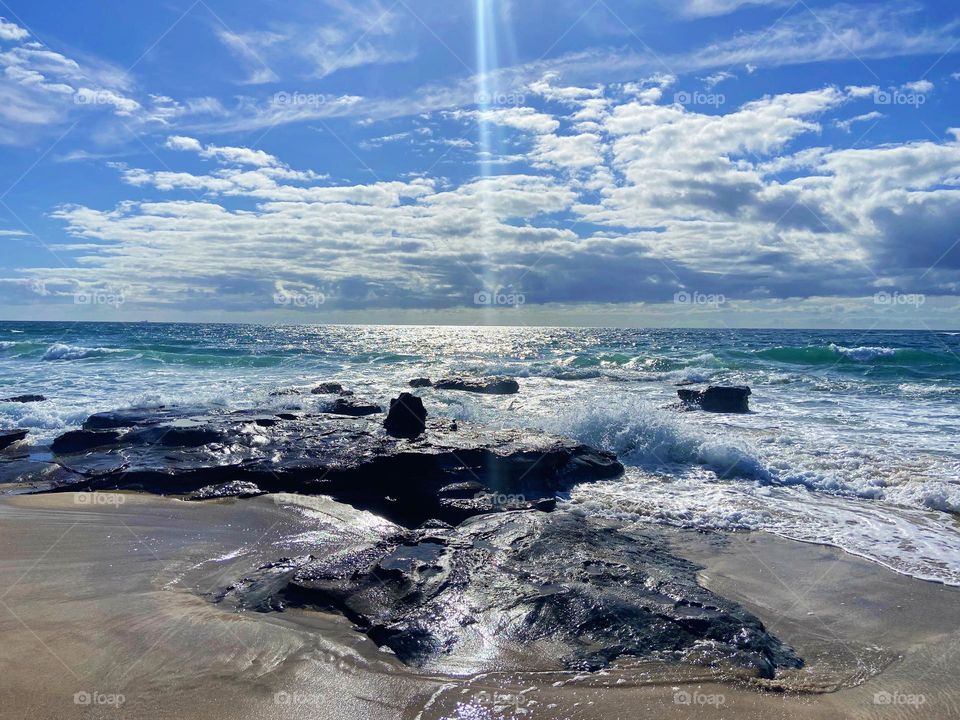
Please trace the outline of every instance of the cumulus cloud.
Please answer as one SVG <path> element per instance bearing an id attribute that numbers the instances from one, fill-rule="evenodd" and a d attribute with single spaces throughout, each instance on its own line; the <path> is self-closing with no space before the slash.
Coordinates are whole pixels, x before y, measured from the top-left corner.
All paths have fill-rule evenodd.
<path id="1" fill-rule="evenodd" d="M 4 18 L 0 16 L 0 40 L 10 40 L 15 41 L 24 39 L 28 37 L 30 33 L 14 23 L 8 21 Z"/>
<path id="2" fill-rule="evenodd" d="M 176 307 L 205 304 L 232 309 L 270 308 L 278 288 L 308 287 L 324 293 L 329 308 L 432 308 L 468 305 L 475 291 L 497 285 L 525 291 L 529 304 L 667 302 L 681 286 L 752 301 L 817 296 L 861 296 L 892 284 L 907 291 L 948 292 L 956 288 L 960 254 L 951 244 L 960 233 L 960 143 L 917 142 L 858 149 L 792 148 L 799 139 L 817 139 L 824 123 L 867 122 L 863 115 L 841 120 L 829 116 L 862 98 L 860 91 L 829 87 L 771 96 L 709 114 L 675 104 L 652 104 L 615 88 L 601 97 L 584 96 L 574 115 L 596 104 L 590 121 L 528 108 L 501 109 L 488 118 L 478 111 L 462 111 L 455 120 L 498 123 L 526 139 L 528 170 L 467 179 L 457 185 L 437 177 L 340 185 L 308 171 L 296 171 L 262 150 L 205 143 L 183 134 L 168 137 L 166 148 L 194 154 L 212 164 L 208 174 L 117 166 L 125 183 L 170 195 L 166 200 L 130 200 L 106 209 L 67 205 L 55 212 L 73 238 L 77 267 L 45 270 L 60 282 L 126 283 L 144 302 Z"/>

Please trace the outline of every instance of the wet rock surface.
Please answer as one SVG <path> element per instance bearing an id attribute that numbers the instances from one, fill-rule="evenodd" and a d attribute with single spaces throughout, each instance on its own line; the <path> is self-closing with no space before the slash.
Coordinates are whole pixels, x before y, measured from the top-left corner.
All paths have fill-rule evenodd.
<path id="1" fill-rule="evenodd" d="M 442 390 L 454 390 L 484 394 L 502 395 L 519 393 L 519 384 L 515 379 L 504 377 L 487 377 L 473 378 L 453 377 L 438 380 L 433 384 L 434 388 Z"/>
<path id="2" fill-rule="evenodd" d="M 696 566 L 671 554 L 658 530 L 624 532 L 613 525 L 565 512 L 550 514 L 528 510 L 472 518 L 455 528 L 434 522 L 369 543 L 294 559 L 286 558 L 264 565 L 220 596 L 250 610 L 273 611 L 294 607 L 341 613 L 380 646 L 389 649 L 403 662 L 418 666 L 519 649 L 545 653 L 567 668 L 597 670 L 624 656 L 730 664 L 764 678 L 773 678 L 778 669 L 800 667 L 802 662 L 791 649 L 769 634 L 756 616 L 696 584 Z"/>
<path id="3" fill-rule="evenodd" d="M 729 413 L 746 413 L 750 412 L 748 399 L 751 394 L 750 388 L 745 386 L 710 386 L 703 390 L 685 388 L 678 390 L 678 395 L 681 401 L 689 407 L 698 407 L 708 412 Z"/>
<path id="4" fill-rule="evenodd" d="M 426 424 L 427 412 L 421 399 L 409 393 L 402 393 L 396 398 L 391 400 L 389 412 L 384 424 L 387 433 L 395 437 L 416 438 L 426 430 Z"/>
<path id="5" fill-rule="evenodd" d="M 380 406 L 375 404 L 341 397 L 320 410 L 322 412 L 339 415 L 359 417 L 382 413 L 384 409 Z"/>
<path id="6" fill-rule="evenodd" d="M 26 438 L 29 433 L 29 431 L 25 429 L 16 429 L 12 430 L 0 431 L 0 450 L 4 449 L 21 441 Z"/>
<path id="7" fill-rule="evenodd" d="M 621 475 L 623 467 L 613 455 L 565 439 L 520 431 L 495 431 L 443 419 L 426 421 L 425 432 L 413 440 L 390 436 L 379 418 L 328 414 L 267 414 L 261 411 L 211 412 L 207 409 L 158 408 L 93 414 L 82 429 L 66 433 L 53 441 L 59 490 L 128 489 L 164 494 L 192 495 L 204 488 L 235 482 L 253 483 L 262 491 L 327 495 L 411 527 L 433 518 L 454 524 L 474 515 L 519 508 L 532 508 L 579 483 Z"/>
<path id="8" fill-rule="evenodd" d="M 243 579 L 215 593 L 215 601 L 266 612 L 295 607 L 342 614 L 378 645 L 415 667 L 467 666 L 478 657 L 515 658 L 531 656 L 571 669 L 596 670 L 624 657 L 730 666 L 762 678 L 773 678 L 781 669 L 801 667 L 802 661 L 746 610 L 697 585 L 696 566 L 674 555 L 662 530 L 626 530 L 615 523 L 574 513 L 556 497 L 579 483 L 616 478 L 624 471 L 614 455 L 566 439 L 526 430 L 492 430 L 469 423 L 429 417 L 419 397 L 402 392 L 386 418 L 317 412 L 165 407 L 130 409 L 91 415 L 81 429 L 62 434 L 51 445 L 49 458 L 10 455 L 0 466 L 0 479 L 14 489 L 42 491 L 131 490 L 182 496 L 197 502 L 271 494 L 274 502 L 345 502 L 359 516 L 370 512 L 391 522 L 334 522 L 302 558 L 280 558 L 246 570 Z M 356 407 L 364 404 L 339 396 L 330 403 Z M 271 557 L 269 550 L 259 554 L 258 564 Z"/>
<path id="9" fill-rule="evenodd" d="M 48 400 L 45 396 L 38 394 L 24 394 L 0 399 L 0 402 L 23 403 L 27 403 L 42 402 Z"/>

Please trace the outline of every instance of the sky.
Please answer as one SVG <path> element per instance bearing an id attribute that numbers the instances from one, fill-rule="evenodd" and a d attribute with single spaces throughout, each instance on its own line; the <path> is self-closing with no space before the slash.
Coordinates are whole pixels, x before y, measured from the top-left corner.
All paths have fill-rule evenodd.
<path id="1" fill-rule="evenodd" d="M 170 0 L 153 3 L 66 3 L 47 0 L 0 0 L 0 319 L 499 324 L 708 327 L 958 328 L 960 316 L 960 10 L 952 0 L 843 3 L 830 0 Z"/>

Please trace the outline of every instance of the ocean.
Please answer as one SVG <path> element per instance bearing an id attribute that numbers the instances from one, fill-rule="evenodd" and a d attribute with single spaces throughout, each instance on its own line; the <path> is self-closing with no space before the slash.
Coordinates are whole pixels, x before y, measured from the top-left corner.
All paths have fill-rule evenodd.
<path id="1" fill-rule="evenodd" d="M 386 404 L 416 376 L 507 374 L 521 381 L 519 395 L 485 396 L 419 389 L 429 413 L 496 426 L 546 430 L 615 452 L 628 469 L 623 479 L 578 487 L 562 500 L 575 512 L 641 524 L 654 523 L 708 530 L 763 530 L 792 539 L 833 546 L 914 577 L 960 586 L 960 333 L 869 331 L 691 330 L 357 326 L 291 326 L 0 322 L 0 397 L 39 392 L 49 400 L 32 404 L 0 403 L 0 428 L 29 427 L 34 445 L 76 427 L 92 412 L 135 406 L 210 405 L 228 408 L 310 406 L 329 401 L 320 396 L 270 396 L 276 391 L 335 379 L 364 398 Z M 676 386 L 687 383 L 747 384 L 752 388 L 750 415 L 726 415 L 679 410 Z"/>

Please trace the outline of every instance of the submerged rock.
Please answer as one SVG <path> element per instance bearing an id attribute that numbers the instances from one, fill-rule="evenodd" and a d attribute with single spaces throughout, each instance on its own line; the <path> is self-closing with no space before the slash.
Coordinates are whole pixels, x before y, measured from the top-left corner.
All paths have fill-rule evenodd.
<path id="1" fill-rule="evenodd" d="M 25 439 L 29 432 L 27 429 L 15 429 L 13 430 L 8 430 L 0 431 L 0 450 L 4 449 L 12 445 Z"/>
<path id="2" fill-rule="evenodd" d="M 46 401 L 48 399 L 44 396 L 39 394 L 22 394 L 24 395 L 19 395 L 2 399 L 0 402 L 23 403 L 29 403 Z"/>
<path id="3" fill-rule="evenodd" d="M 441 379 L 434 383 L 435 388 L 443 390 L 456 390 L 484 394 L 493 394 L 497 395 L 512 394 L 519 392 L 519 383 L 511 378 L 501 377 L 467 378 L 454 377 Z"/>
<path id="4" fill-rule="evenodd" d="M 339 383 L 335 382 L 326 382 L 319 385 L 311 390 L 311 394 L 341 394 L 344 390 L 343 386 Z"/>
<path id="5" fill-rule="evenodd" d="M 66 478 L 58 489 L 133 489 L 164 494 L 190 495 L 206 487 L 235 481 L 254 483 L 263 491 L 326 495 L 412 527 L 432 518 L 455 524 L 473 515 L 533 507 L 578 483 L 614 477 L 623 473 L 623 466 L 610 454 L 562 438 L 516 430 L 494 431 L 460 422 L 455 428 L 445 419 L 427 420 L 424 433 L 414 440 L 393 438 L 375 418 L 322 413 L 275 416 L 279 422 L 262 424 L 263 413 L 254 410 L 229 413 L 200 408 L 129 409 L 90 416 L 83 430 L 62 434 L 53 444 Z M 476 482 L 467 493 L 461 483 Z"/>
<path id="6" fill-rule="evenodd" d="M 696 584 L 696 566 L 671 554 L 667 540 L 657 530 L 625 532 L 610 524 L 567 513 L 552 514 L 526 511 L 472 518 L 454 529 L 436 522 L 368 544 L 331 554 L 318 551 L 294 564 L 269 564 L 239 585 L 233 599 L 241 606 L 267 611 L 290 606 L 342 613 L 381 647 L 389 648 L 401 661 L 420 667 L 475 657 L 479 646 L 486 656 L 514 657 L 516 652 L 548 653 L 568 669 L 602 669 L 621 656 L 678 660 L 698 653 L 771 679 L 779 668 L 796 668 L 803 664 L 793 651 L 767 632 L 760 620 L 744 609 Z"/>
<path id="7" fill-rule="evenodd" d="M 430 387 L 433 385 L 432 381 L 428 378 L 422 377 L 424 378 L 414 378 L 409 381 L 409 386 L 415 388 Z"/>
<path id="8" fill-rule="evenodd" d="M 391 400 L 388 415 L 384 422 L 384 426 L 387 432 L 394 437 L 415 438 L 422 434 L 426 428 L 427 412 L 421 399 L 409 393 L 402 393 L 396 398 Z"/>
<path id="9" fill-rule="evenodd" d="M 704 390 L 695 390 L 686 388 L 678 390 L 679 399 L 689 406 L 697 406 L 706 411 L 724 413 L 749 413 L 748 397 L 752 394 L 750 388 L 746 386 L 710 386 Z"/>

